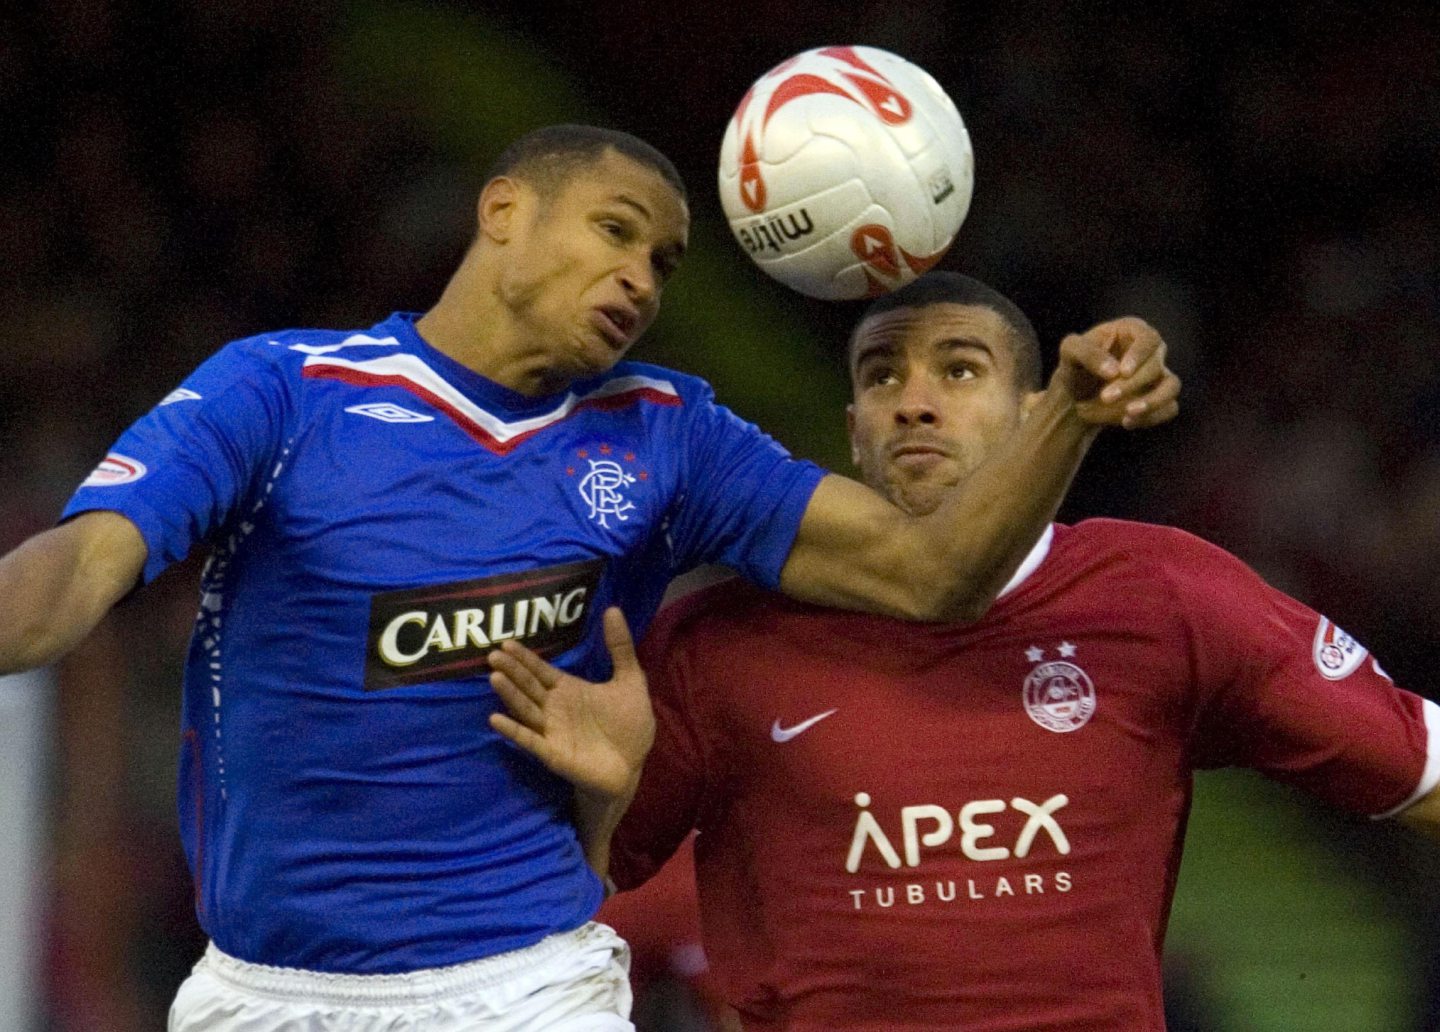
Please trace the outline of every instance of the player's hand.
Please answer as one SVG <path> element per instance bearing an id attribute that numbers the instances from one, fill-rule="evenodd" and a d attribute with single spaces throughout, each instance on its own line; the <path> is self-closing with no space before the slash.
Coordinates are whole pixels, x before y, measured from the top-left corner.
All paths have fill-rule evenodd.
<path id="1" fill-rule="evenodd" d="M 513 639 L 489 654 L 492 686 L 509 712 L 490 715 L 490 726 L 580 789 L 608 799 L 629 799 L 635 790 L 643 762 L 654 740 L 655 724 L 647 684 L 622 612 L 613 606 L 604 613 L 604 635 L 613 665 L 612 680 L 596 684 L 558 669 Z"/>
<path id="2" fill-rule="evenodd" d="M 1125 317 L 1097 325 L 1083 334 L 1070 334 L 1061 341 L 1059 364 L 1051 381 L 1074 397 L 1077 416 L 1094 425 L 1120 425 L 1127 429 L 1155 427 L 1174 418 L 1179 410 L 1180 379 L 1165 366 L 1166 346 L 1158 332 L 1141 318 Z"/>

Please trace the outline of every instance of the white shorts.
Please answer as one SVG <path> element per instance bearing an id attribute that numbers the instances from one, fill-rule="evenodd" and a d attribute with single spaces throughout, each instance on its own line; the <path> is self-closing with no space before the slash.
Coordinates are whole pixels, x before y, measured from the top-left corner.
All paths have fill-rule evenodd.
<path id="1" fill-rule="evenodd" d="M 256 965 L 228 956 L 211 944 L 181 987 L 170 1011 L 168 1032 L 490 1032 L 632 1032 L 628 947 L 610 927 L 592 922 L 573 931 L 550 936 L 533 946 L 454 966 L 398 974 L 344 975 Z"/>

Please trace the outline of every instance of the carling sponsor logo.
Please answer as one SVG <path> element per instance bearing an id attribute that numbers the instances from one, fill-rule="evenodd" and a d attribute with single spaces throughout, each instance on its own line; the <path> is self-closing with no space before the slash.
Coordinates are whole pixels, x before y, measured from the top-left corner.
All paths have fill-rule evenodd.
<path id="1" fill-rule="evenodd" d="M 445 583 L 378 594 L 372 597 L 366 659 L 365 688 L 370 691 L 423 682 L 459 679 L 487 673 L 486 654 L 505 640 L 516 639 L 543 657 L 554 657 L 581 642 L 604 565 L 604 559 L 593 560 L 472 580 Z"/>

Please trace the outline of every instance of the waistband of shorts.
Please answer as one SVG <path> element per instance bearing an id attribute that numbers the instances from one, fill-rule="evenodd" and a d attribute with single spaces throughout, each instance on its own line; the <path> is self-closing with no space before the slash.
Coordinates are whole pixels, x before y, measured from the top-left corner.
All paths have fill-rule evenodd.
<path id="1" fill-rule="evenodd" d="M 211 942 L 197 968 L 203 968 L 217 979 L 239 989 L 275 999 L 302 1001 L 334 1006 L 397 1005 L 432 1003 L 454 996 L 492 987 L 579 946 L 591 935 L 589 923 L 571 931 L 554 934 L 530 946 L 455 965 L 400 973 L 364 975 L 322 972 L 257 964 L 231 957 Z"/>

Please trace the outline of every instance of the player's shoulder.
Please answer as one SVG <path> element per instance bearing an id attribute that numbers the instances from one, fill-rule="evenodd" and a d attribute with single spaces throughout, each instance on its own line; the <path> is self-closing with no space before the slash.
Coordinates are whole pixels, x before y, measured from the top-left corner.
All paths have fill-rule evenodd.
<path id="1" fill-rule="evenodd" d="M 627 360 L 618 363 L 604 375 L 586 382 L 580 389 L 581 394 L 600 389 L 609 391 L 630 389 L 648 390 L 662 397 L 668 395 L 681 404 L 713 401 L 714 393 L 708 382 L 699 377 L 658 365 Z"/>
<path id="2" fill-rule="evenodd" d="M 1218 547 L 1191 533 L 1173 526 L 1113 518 L 1092 518 L 1058 529 L 1059 538 L 1090 549 L 1101 548 L 1128 551 L 1136 554 L 1165 553 L 1175 549 L 1186 551 L 1218 550 Z"/>
<path id="3" fill-rule="evenodd" d="M 289 328 L 262 332 L 234 340 L 225 345 L 219 353 L 236 361 L 277 366 L 303 366 L 307 358 L 338 352 L 359 344 L 399 346 L 394 336 L 385 336 L 383 323 L 363 329 Z"/>
<path id="4" fill-rule="evenodd" d="M 1056 547 L 1071 553 L 1097 559 L 1111 557 L 1142 565 L 1161 580 L 1186 579 L 1222 571 L 1249 570 L 1240 560 L 1219 546 L 1180 528 L 1158 524 L 1107 518 L 1094 518 L 1057 530 Z"/>
<path id="5" fill-rule="evenodd" d="M 396 314 L 379 323 L 362 329 L 290 328 L 271 330 L 232 340 L 217 351 L 192 376 L 192 388 L 201 393 L 242 385 L 251 392 L 282 395 L 296 401 L 306 394 L 306 384 L 312 381 L 312 366 L 318 363 L 330 369 L 350 367 L 362 362 L 410 350 L 407 341 L 409 336 L 398 331 L 397 322 L 404 314 Z"/>

